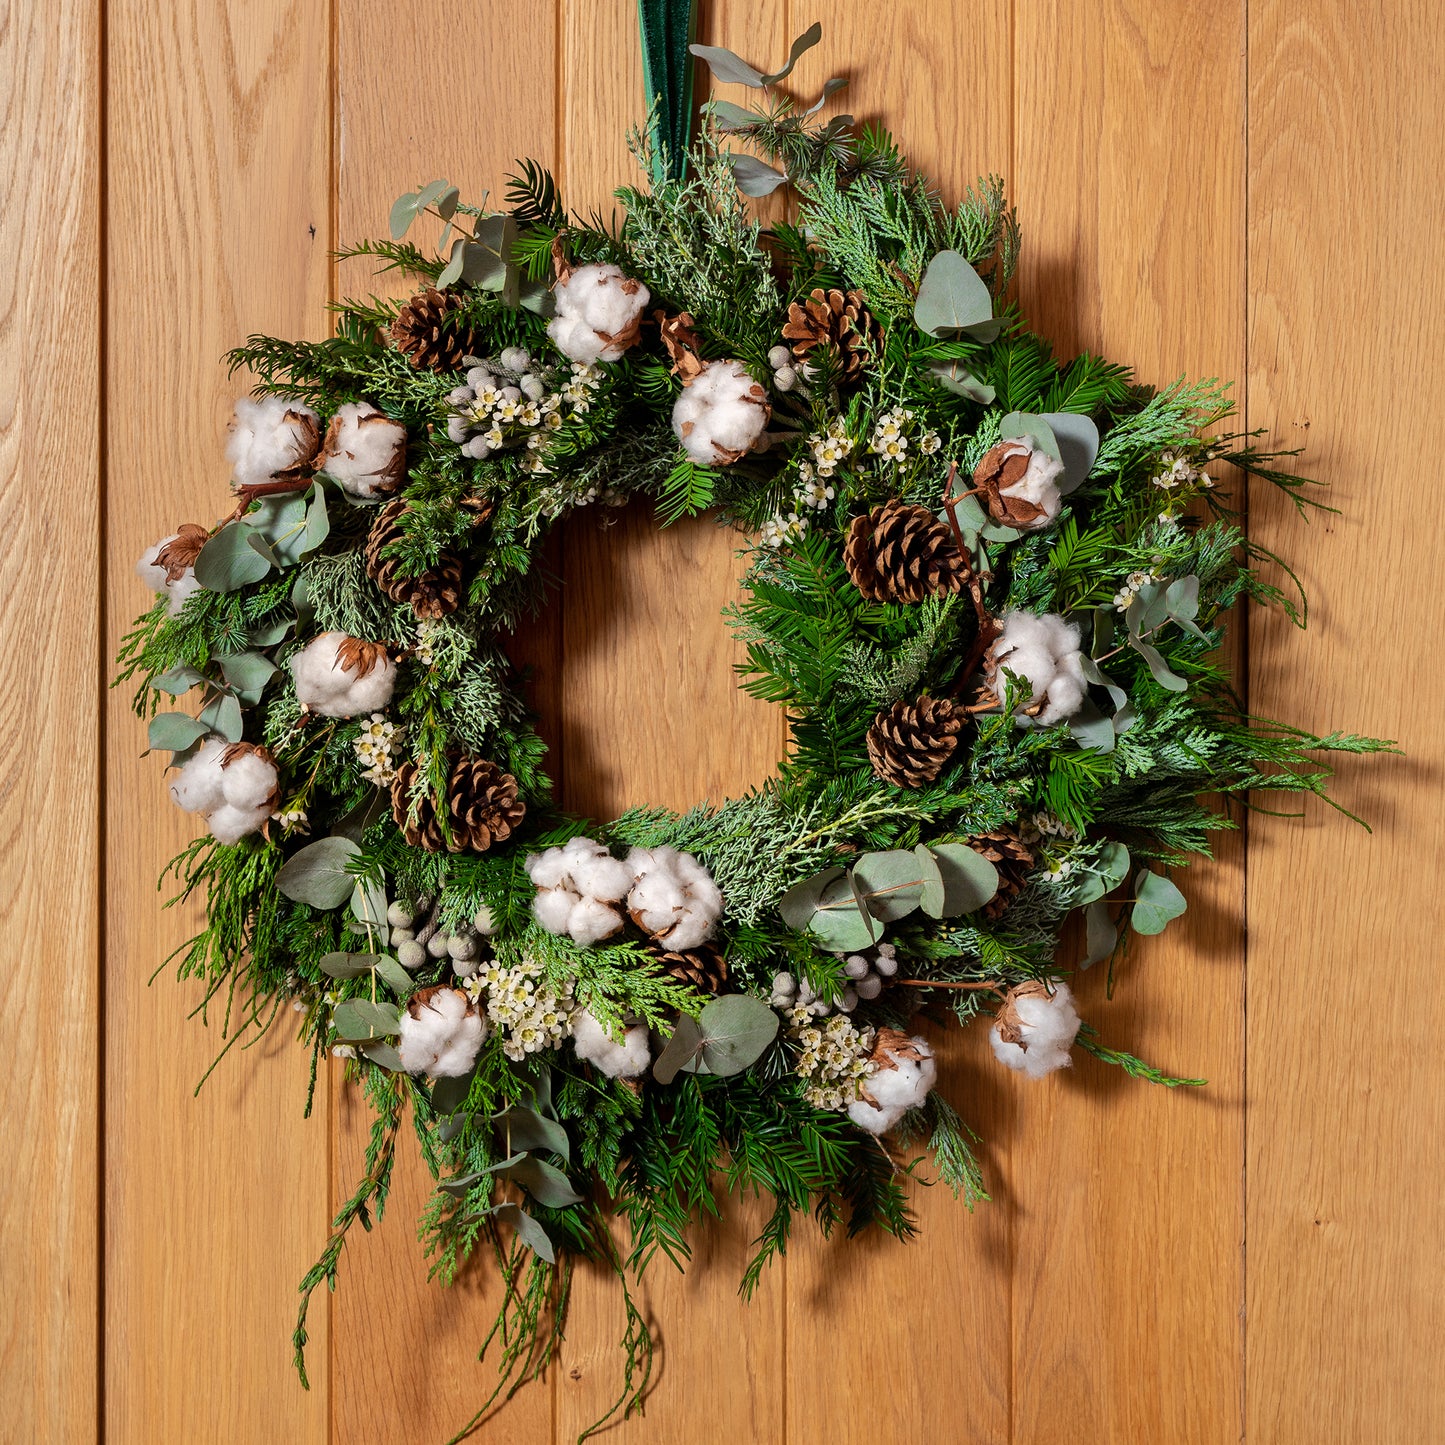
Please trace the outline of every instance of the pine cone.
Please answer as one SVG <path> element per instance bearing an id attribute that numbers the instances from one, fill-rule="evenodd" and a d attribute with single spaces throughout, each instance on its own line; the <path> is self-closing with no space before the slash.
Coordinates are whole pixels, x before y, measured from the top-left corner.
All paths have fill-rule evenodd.
<path id="1" fill-rule="evenodd" d="M 412 788 L 418 771 L 416 763 L 407 761 L 398 768 L 391 795 L 393 816 L 409 845 L 433 852 L 485 851 L 508 838 L 525 815 L 525 806 L 518 797 L 515 778 L 487 760 L 464 756 L 452 763 L 446 790 L 450 841 L 445 840 L 431 792 L 423 792 L 415 820 L 409 820 Z"/>
<path id="2" fill-rule="evenodd" d="M 386 554 L 387 547 L 402 536 L 400 520 L 407 510 L 406 500 L 398 498 L 386 503 L 375 516 L 365 548 L 366 572 L 380 590 L 393 601 L 410 605 L 417 618 L 435 620 L 456 610 L 460 602 L 462 566 L 460 557 L 448 551 L 442 553 L 435 565 L 418 576 L 401 575 L 398 558 Z"/>
<path id="3" fill-rule="evenodd" d="M 997 920 L 1006 912 L 1023 888 L 1035 862 L 1034 850 L 1011 829 L 1003 828 L 966 839 L 970 847 L 994 864 L 999 877 L 999 890 L 982 911 L 986 920 Z"/>
<path id="4" fill-rule="evenodd" d="M 689 983 L 702 993 L 717 995 L 728 982 L 728 967 L 721 946 L 713 940 L 707 940 L 693 949 L 672 951 L 655 944 L 653 950 L 659 965 L 668 975 L 680 982 Z"/>
<path id="5" fill-rule="evenodd" d="M 906 504 L 895 498 L 852 520 L 843 556 L 850 578 L 861 593 L 870 600 L 915 603 L 931 596 L 962 591 L 971 577 L 971 568 L 949 527 L 925 507 Z"/>
<path id="6" fill-rule="evenodd" d="M 462 370 L 465 358 L 477 352 L 481 343 L 471 323 L 456 313 L 465 303 L 459 294 L 429 289 L 415 296 L 402 307 L 390 326 L 390 337 L 394 345 L 407 356 L 415 367 L 440 372 L 454 372 Z"/>
<path id="7" fill-rule="evenodd" d="M 824 290 L 818 287 L 804 302 L 792 302 L 782 333 L 783 338 L 791 343 L 794 356 L 805 361 L 817 347 L 826 346 L 836 353 L 838 361 L 838 379 L 843 385 L 855 381 L 878 343 L 881 334 L 877 323 L 867 308 L 861 291 Z"/>
<path id="8" fill-rule="evenodd" d="M 899 701 L 889 709 L 878 713 L 868 732 L 866 742 L 870 761 L 877 776 L 897 787 L 918 788 L 934 781 L 957 749 L 968 714 L 951 699 L 924 696 L 913 702 Z"/>

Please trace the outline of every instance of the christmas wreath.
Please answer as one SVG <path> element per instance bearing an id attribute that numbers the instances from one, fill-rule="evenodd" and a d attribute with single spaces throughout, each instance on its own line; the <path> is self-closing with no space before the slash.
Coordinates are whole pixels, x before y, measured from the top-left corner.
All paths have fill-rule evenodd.
<path id="1" fill-rule="evenodd" d="M 207 828 L 172 864 L 180 897 L 205 896 L 207 924 L 178 960 L 224 1006 L 231 1038 L 292 1018 L 314 1062 L 339 1054 L 376 1111 L 364 1174 L 302 1290 L 334 1282 L 347 1229 L 384 1205 L 398 1132 L 408 1107 L 437 1186 L 423 1224 L 442 1281 L 485 1246 L 504 1277 L 501 1391 L 540 1371 L 560 1341 L 573 1259 L 603 1260 L 627 1283 L 659 1250 L 680 1265 L 720 1183 L 772 1199 L 743 1291 L 810 1212 L 822 1227 L 912 1233 L 906 1182 L 917 1149 L 969 1204 L 985 1195 L 962 1100 L 944 1100 L 919 1015 L 983 1022 L 999 1064 L 1037 1078 L 1068 1065 L 1075 1047 L 1164 1085 L 1182 1083 L 1107 1045 L 1078 1017 L 1066 974 L 1112 957 L 1131 934 L 1158 934 L 1186 905 L 1170 874 L 1233 822 L 1200 800 L 1326 788 L 1324 753 L 1384 746 L 1346 733 L 1321 737 L 1246 715 L 1217 654 L 1231 609 L 1249 602 L 1298 607 L 1261 574 L 1222 483 L 1245 472 L 1307 504 L 1307 483 L 1224 422 L 1232 408 L 1214 381 L 1151 390 L 1093 354 L 1061 363 L 1007 300 L 1020 234 L 995 178 L 948 208 L 882 129 L 819 117 L 777 88 L 816 27 L 771 76 L 725 51 L 696 47 L 718 76 L 759 90 L 757 109 L 717 102 L 685 172 L 656 122 L 631 138 L 651 184 L 618 190 L 626 218 L 613 228 L 568 215 L 546 170 L 524 162 L 499 213 L 470 207 L 443 181 L 397 200 L 388 239 L 349 250 L 418 279 L 411 299 L 341 305 L 333 338 L 313 343 L 253 337 L 230 358 L 258 379 L 229 433 L 235 504 L 217 525 L 183 524 L 140 560 L 158 600 L 126 639 L 121 661 L 154 750 L 170 752 L 172 798 Z M 738 530 L 751 566 L 727 621 L 747 643 L 742 687 L 787 710 L 792 744 L 776 778 L 724 805 L 587 822 L 558 811 L 508 641 L 546 600 L 538 549 L 558 518 L 651 497 L 660 524 L 709 509 Z M 629 1296 L 624 1408 L 642 1400 L 653 1343 Z M 744 200 L 789 184 L 792 221 L 763 230 Z M 1061 925 L 1083 911 L 1084 957 L 1059 957 Z M 443 228 L 435 254 L 404 238 L 427 217 Z M 607 1213 L 625 1215 L 628 1242 L 615 1245 Z M 305 1302 L 294 1340 L 304 1379 Z"/>

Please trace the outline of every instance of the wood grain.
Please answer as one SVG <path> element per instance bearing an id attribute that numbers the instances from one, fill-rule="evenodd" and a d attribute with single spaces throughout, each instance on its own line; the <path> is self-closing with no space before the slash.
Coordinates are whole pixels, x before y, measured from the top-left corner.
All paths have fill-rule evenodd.
<path id="1" fill-rule="evenodd" d="M 385 233 L 387 214 L 396 195 L 434 178 L 448 177 L 471 203 L 500 204 L 505 176 L 518 156 L 551 161 L 555 128 L 555 23 L 551 6 L 458 5 L 435 0 L 399 6 L 386 0 L 337 0 L 336 205 L 338 241 L 343 245 Z M 408 1129 L 399 1144 L 394 1192 L 380 1227 L 348 1244 L 334 1306 L 334 1431 L 338 1443 L 377 1437 L 402 1445 L 436 1445 L 468 1421 L 497 1383 L 494 1363 L 476 1358 L 500 1302 L 500 1286 L 485 1250 L 453 1288 L 445 1289 L 427 1281 L 429 1263 L 418 1244 L 416 1222 L 434 1186 Z M 341 1087 L 339 1067 L 332 1070 L 338 1110 L 332 1198 L 344 1198 L 360 1175 L 371 1114 L 351 1086 Z M 528 1387 L 475 1435 L 474 1440 L 551 1440 L 552 1389 L 545 1383 Z M 363 260 L 338 267 L 337 294 L 405 293 L 405 278 L 374 277 Z M 556 634 L 544 619 L 527 642 L 533 662 L 555 656 Z M 438 81 L 455 70 L 439 56 L 465 56 L 465 86 Z M 419 245 L 430 240 L 418 225 Z"/>
<path id="2" fill-rule="evenodd" d="M 1373 835 L 1315 803 L 1301 822 L 1257 819 L 1250 830 L 1247 1436 L 1288 1445 L 1445 1439 L 1445 1405 L 1436 1344 L 1445 1334 L 1445 1278 L 1437 1242 L 1445 1228 L 1439 1169 L 1445 1098 L 1438 1043 L 1445 1029 L 1438 926 L 1445 915 L 1445 829 L 1439 804 L 1445 743 L 1436 641 L 1445 629 L 1440 579 L 1445 549 L 1430 433 L 1393 419 L 1433 414 L 1445 374 L 1438 338 L 1445 279 L 1445 125 L 1433 80 L 1445 62 L 1445 26 L 1435 5 L 1250 4 L 1249 419 L 1281 447 L 1304 446 L 1301 468 L 1328 482 L 1340 515 L 1301 524 L 1285 501 L 1258 485 L 1250 497 L 1253 535 L 1297 561 L 1314 606 L 1304 637 L 1273 615 L 1252 625 L 1250 695 L 1255 710 L 1321 731 L 1342 727 L 1400 739 L 1406 758 L 1344 765 L 1337 796 L 1374 826 Z"/>
<path id="3" fill-rule="evenodd" d="M 99 156 L 93 144 L 100 115 L 99 23 L 94 7 L 75 0 L 49 0 L 0 15 L 0 503 L 6 522 L 0 553 L 0 700 L 11 723 L 0 756 L 0 913 L 9 946 L 0 979 L 0 1006 L 14 1027 L 0 1061 L 0 1146 L 8 1171 L 0 1199 L 0 1284 L 10 1305 L 0 1326 L 1 1432 L 42 1445 L 91 1438 L 97 1433 L 100 1386 L 96 1322 L 99 1297 L 99 861 L 99 600 L 102 468 L 95 341 L 100 322 Z"/>
<path id="4" fill-rule="evenodd" d="M 138 759 L 143 736 L 121 691 L 110 696 L 106 766 L 107 947 L 105 985 L 105 1439 L 113 1445 L 168 1440 L 326 1440 L 326 1308 L 315 1311 L 312 1349 L 315 1389 L 303 1393 L 289 1367 L 297 1283 L 324 1240 L 327 1215 L 327 1120 L 302 1121 L 308 1061 L 282 1027 L 250 1053 L 232 1053 L 195 1100 L 191 1091 L 224 1042 L 218 1016 L 207 1029 L 187 1016 L 201 998 L 198 987 L 150 977 L 202 921 L 198 906 L 162 913 L 155 885 L 164 864 L 194 833 L 194 823 L 166 800 L 162 758 Z M 221 354 L 252 331 L 318 336 L 325 328 L 328 189 L 327 14 L 305 0 L 196 0 L 172 7 L 116 0 L 107 7 L 108 163 L 107 245 L 107 657 L 131 617 L 150 601 L 130 570 L 141 549 L 188 519 L 210 523 L 228 497 L 223 432 L 240 383 L 227 380 Z"/>
<path id="5" fill-rule="evenodd" d="M 788 1260 L 789 1441 L 804 1445 L 871 1440 L 1007 1441 L 1010 1427 L 1009 1281 L 1011 1217 L 1006 1196 L 969 1214 L 944 1186 L 912 1189 L 921 1235 L 909 1245 L 883 1237 L 820 1242 L 810 1231 Z M 1012 137 L 1012 97 L 1009 83 L 1010 7 L 1004 3 L 968 3 L 950 12 L 920 0 L 882 8 L 864 3 L 829 3 L 817 10 L 793 0 L 790 33 L 800 33 L 816 13 L 824 28 L 823 43 L 798 66 L 797 91 L 812 96 L 840 68 L 850 82 L 833 107 L 889 126 L 916 164 L 955 202 L 980 173 L 1008 171 Z M 984 1160 L 991 1190 L 1003 1184 L 997 1152 L 1010 1142 L 1011 1084 L 991 1058 L 980 1029 L 967 1034 L 926 1028 L 940 1049 L 942 1091 L 986 1142 Z"/>
<path id="6" fill-rule="evenodd" d="M 1067 1434 L 1100 1441 L 1234 1442 L 1241 1431 L 1242 1165 L 1241 847 L 1229 834 L 1217 840 L 1217 858 L 1179 876 L 1190 911 L 1163 939 L 1138 941 L 1108 1000 L 1103 968 L 1078 983 L 1080 1010 L 1106 1041 L 1177 1071 L 1210 1080 L 1201 1093 L 1151 1088 L 1081 1055 L 1072 1073 L 1037 1084 L 1020 1081 L 1016 1135 L 1007 1142 L 1015 1218 L 1013 1270 L 1014 1436 L 1027 1441 Z M 1099 5 L 1020 2 L 1016 7 L 1016 198 L 1025 231 L 1019 294 L 1026 317 L 1067 356 L 1086 348 L 1132 364 L 1141 380 L 1158 386 L 1188 375 L 1242 375 L 1244 270 L 1241 6 L 1231 0 L 1113 0 Z"/>

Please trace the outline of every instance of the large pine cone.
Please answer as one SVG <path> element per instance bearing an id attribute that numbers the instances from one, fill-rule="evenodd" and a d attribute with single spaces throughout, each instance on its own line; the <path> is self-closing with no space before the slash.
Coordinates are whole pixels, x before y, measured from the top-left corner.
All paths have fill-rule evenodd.
<path id="1" fill-rule="evenodd" d="M 396 602 L 410 605 L 417 618 L 434 621 L 456 610 L 460 602 L 462 569 L 461 557 L 444 551 L 434 566 L 423 574 L 412 576 L 401 574 L 397 557 L 386 555 L 386 548 L 402 536 L 399 523 L 407 508 L 406 500 L 398 498 L 389 502 L 379 510 L 373 522 L 365 549 L 366 572 L 384 594 Z"/>
<path id="2" fill-rule="evenodd" d="M 390 336 L 394 345 L 408 356 L 414 366 L 441 373 L 461 371 L 466 357 L 476 354 L 482 343 L 472 324 L 457 312 L 466 304 L 459 294 L 429 289 L 415 296 L 402 307 L 390 326 Z"/>
<path id="3" fill-rule="evenodd" d="M 997 920 L 1005 913 L 1022 890 L 1035 863 L 1034 850 L 1012 830 L 1004 828 L 967 838 L 969 846 L 993 863 L 999 877 L 999 890 L 982 911 L 987 920 Z"/>
<path id="4" fill-rule="evenodd" d="M 907 504 L 895 498 L 852 520 L 844 552 L 845 563 L 852 582 L 869 600 L 908 603 L 918 603 L 931 596 L 962 591 L 968 582 L 972 571 L 950 528 L 925 507 Z"/>
<path id="5" fill-rule="evenodd" d="M 518 797 L 515 778 L 487 760 L 464 756 L 452 762 L 446 792 L 450 840 L 445 839 L 432 794 L 424 792 L 415 820 L 410 820 L 411 792 L 418 770 L 415 762 L 407 761 L 399 767 L 391 791 L 392 813 L 408 844 L 432 852 L 486 852 L 493 844 L 505 841 L 522 820 L 527 809 Z"/>
<path id="6" fill-rule="evenodd" d="M 838 381 L 845 384 L 855 381 L 878 343 L 880 332 L 876 321 L 868 310 L 862 292 L 817 288 L 805 301 L 792 303 L 782 333 L 797 358 L 807 361 L 816 348 L 826 346 L 837 354 Z"/>
<path id="7" fill-rule="evenodd" d="M 728 968 L 721 946 L 713 940 L 706 940 L 694 949 L 673 952 L 656 945 L 653 951 L 662 970 L 678 981 L 690 984 L 702 993 L 718 994 L 728 981 Z"/>
<path id="8" fill-rule="evenodd" d="M 913 702 L 900 701 L 877 715 L 867 734 L 866 745 L 872 767 L 877 776 L 897 787 L 917 788 L 933 782 L 957 750 L 968 716 L 967 712 L 951 699 L 924 696 Z"/>

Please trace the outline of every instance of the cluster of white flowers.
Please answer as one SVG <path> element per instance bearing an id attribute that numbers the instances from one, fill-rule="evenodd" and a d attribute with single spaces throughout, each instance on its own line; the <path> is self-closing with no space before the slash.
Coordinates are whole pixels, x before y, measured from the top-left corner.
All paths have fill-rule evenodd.
<path id="1" fill-rule="evenodd" d="M 264 826 L 276 806 L 279 777 L 273 761 L 265 750 L 246 743 L 229 744 L 218 737 L 208 738 L 181 768 L 169 789 L 173 801 L 184 811 L 203 815 L 214 837 L 223 844 L 233 844 Z"/>
<path id="2" fill-rule="evenodd" d="M 461 1077 L 471 1070 L 487 1033 L 486 1023 L 470 998 L 460 990 L 443 986 L 422 991 L 411 998 L 399 1019 L 397 1052 L 407 1073 L 422 1073 L 434 1077 Z"/>
<path id="3" fill-rule="evenodd" d="M 602 381 L 601 367 L 574 362 L 567 380 L 557 390 L 550 386 L 555 374 L 549 369 L 532 370 L 532 358 L 520 348 L 508 348 L 496 363 L 481 362 L 467 371 L 466 383 L 447 395 L 451 413 L 447 425 L 448 436 L 469 458 L 482 459 L 495 452 L 523 447 L 529 452 L 522 465 L 531 473 L 547 472 L 545 453 L 548 435 L 562 427 L 566 409 L 579 414 L 590 410 L 593 394 Z"/>
<path id="4" fill-rule="evenodd" d="M 1201 468 L 1194 465 L 1189 454 L 1166 451 L 1159 458 L 1159 470 L 1152 478 L 1153 485 L 1163 491 L 1170 492 L 1198 487 L 1208 489 L 1215 485 L 1214 479 Z"/>
<path id="5" fill-rule="evenodd" d="M 1049 885 L 1058 885 L 1067 880 L 1074 872 L 1074 862 L 1066 857 L 1052 857 L 1047 860 L 1041 872 L 1040 877 L 1042 882 Z"/>
<path id="6" fill-rule="evenodd" d="M 1007 689 L 1006 672 L 1027 683 L 1030 693 L 1019 709 L 1019 723 L 1049 727 L 1073 715 L 1083 703 L 1088 688 L 1082 670 L 1081 642 L 1079 628 L 1057 615 L 1011 611 L 1003 614 L 1003 631 L 990 650 L 992 692 L 1003 703 Z"/>
<path id="7" fill-rule="evenodd" d="M 463 985 L 469 997 L 483 1004 L 488 1021 L 504 1034 L 502 1049 L 507 1058 L 516 1063 L 543 1049 L 556 1049 L 572 1032 L 573 1005 L 572 985 L 569 980 L 560 994 L 542 986 L 543 964 L 524 955 L 517 963 L 509 966 L 496 959 L 485 962 Z"/>
<path id="8" fill-rule="evenodd" d="M 1024 842 L 1036 842 L 1041 836 L 1066 842 L 1077 842 L 1082 836 L 1080 830 L 1045 810 L 1040 810 L 1024 820 L 1020 832 Z"/>
<path id="9" fill-rule="evenodd" d="M 271 817 L 285 833 L 304 835 L 309 833 L 309 822 L 307 812 L 299 807 L 272 813 Z"/>
<path id="10" fill-rule="evenodd" d="M 792 494 L 792 507 L 786 512 L 780 512 L 762 525 L 759 535 L 760 545 L 776 549 L 801 539 L 809 530 L 811 512 L 824 512 L 835 498 L 836 493 L 827 476 L 819 474 L 812 462 L 801 460 L 797 468 L 797 481 Z"/>
<path id="11" fill-rule="evenodd" d="M 766 393 L 739 360 L 719 360 L 707 362 L 676 399 L 672 414 L 672 427 L 690 460 L 701 466 L 731 465 L 758 445 L 772 412 Z"/>
<path id="12" fill-rule="evenodd" d="M 912 438 L 914 411 L 903 408 L 894 408 L 881 414 L 876 423 L 870 441 L 870 451 L 886 460 L 899 464 L 905 463 Z M 917 439 L 919 453 L 925 456 L 934 455 L 941 448 L 941 438 L 936 432 L 928 431 Z"/>
<path id="13" fill-rule="evenodd" d="M 316 412 L 294 397 L 268 396 L 258 399 L 243 398 L 236 401 L 226 448 L 226 456 L 233 469 L 233 479 L 238 486 L 250 486 L 264 483 L 277 476 L 306 468 L 315 459 L 321 440 L 320 421 Z"/>
<path id="14" fill-rule="evenodd" d="M 838 1013 L 819 1025 L 806 1005 L 798 1005 L 785 1010 L 789 1035 L 801 1048 L 793 1071 L 804 1082 L 803 1093 L 809 1103 L 822 1110 L 845 1111 L 859 1100 L 859 1089 L 874 1073 L 876 1068 L 870 1057 L 876 1036 L 873 1028 L 857 1029 L 846 1014 Z"/>
<path id="15" fill-rule="evenodd" d="M 806 444 L 811 451 L 818 477 L 829 478 L 835 475 L 839 467 L 845 464 L 853 451 L 854 443 L 847 430 L 846 424 L 841 417 L 832 420 L 823 432 L 809 434 Z"/>
<path id="16" fill-rule="evenodd" d="M 364 499 L 372 499 L 396 490 L 404 474 L 407 436 L 404 426 L 388 418 L 369 402 L 356 402 L 341 405 L 330 421 L 317 465 L 349 494 Z"/>
<path id="17" fill-rule="evenodd" d="M 435 660 L 436 639 L 441 626 L 438 621 L 431 619 L 422 619 L 417 623 L 416 638 L 412 649 L 412 653 L 417 662 L 426 667 L 432 666 Z"/>
<path id="18" fill-rule="evenodd" d="M 340 632 L 326 632 L 317 636 L 289 660 L 298 701 L 313 712 L 331 717 L 346 718 L 375 712 L 390 703 L 398 670 L 382 645 L 363 642 Z"/>
<path id="19" fill-rule="evenodd" d="M 538 892 L 533 904 L 534 917 L 548 932 L 569 936 L 585 947 L 604 940 L 622 930 L 624 906 L 639 927 L 672 950 L 692 949 L 710 937 L 722 910 L 723 899 L 710 874 L 695 857 L 668 847 L 632 848 L 625 860 L 616 859 L 604 845 L 583 836 L 526 858 L 527 871 Z"/>
<path id="20" fill-rule="evenodd" d="M 580 266 L 554 284 L 555 317 L 548 324 L 548 337 L 568 359 L 578 363 L 616 362 L 637 339 L 643 313 L 651 297 L 647 287 L 612 264 L 597 263 Z"/>
<path id="21" fill-rule="evenodd" d="M 1151 571 L 1136 571 L 1129 574 L 1125 582 L 1113 598 L 1113 604 L 1117 612 L 1125 612 L 1133 601 L 1141 588 L 1150 583 L 1159 580 Z"/>
<path id="22" fill-rule="evenodd" d="M 573 1043 L 578 1058 L 591 1063 L 602 1073 L 613 1078 L 635 1078 L 644 1073 L 651 1061 L 648 1027 L 639 1021 L 626 1028 L 620 1041 L 613 1038 L 590 1011 L 580 1008 L 573 1012 L 571 1019 Z"/>
<path id="23" fill-rule="evenodd" d="M 378 786 L 389 787 L 396 777 L 395 755 L 400 745 L 400 729 L 380 713 L 373 713 L 368 723 L 363 726 L 354 744 L 356 754 L 363 767 L 362 778 Z"/>

